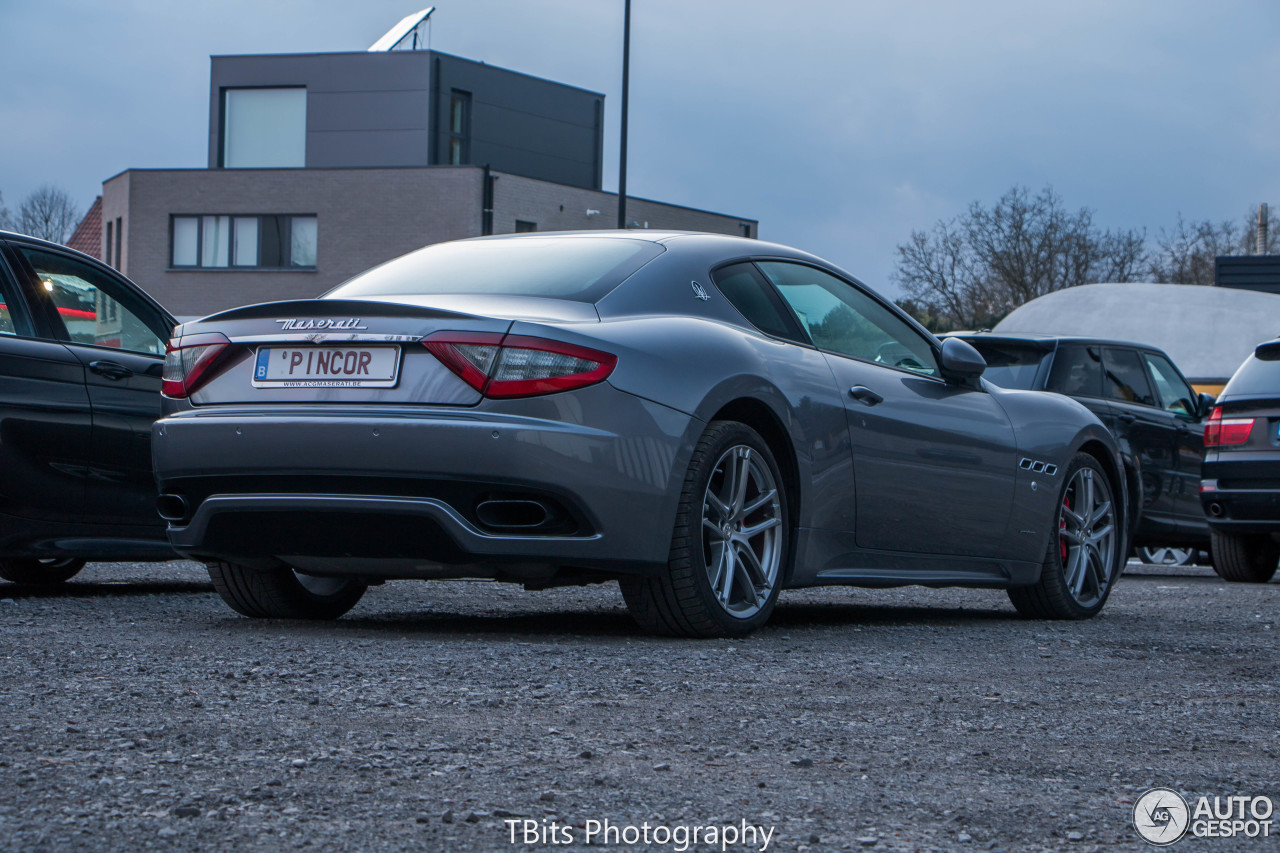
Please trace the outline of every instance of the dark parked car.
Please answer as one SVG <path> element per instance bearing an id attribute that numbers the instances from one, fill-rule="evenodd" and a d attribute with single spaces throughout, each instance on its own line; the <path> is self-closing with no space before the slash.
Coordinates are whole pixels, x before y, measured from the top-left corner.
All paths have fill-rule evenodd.
<path id="1" fill-rule="evenodd" d="M 1275 574 L 1280 555 L 1280 454 L 1280 339 L 1260 344 L 1225 386 L 1205 427 L 1206 451 L 1199 494 L 1211 529 L 1215 569 L 1225 580 L 1264 583 Z"/>
<path id="2" fill-rule="evenodd" d="M 20 583 L 58 583 L 75 575 L 87 560 L 171 559 L 174 555 L 155 516 L 156 493 L 150 458 L 151 425 L 159 414 L 164 347 L 175 320 L 133 283 L 106 265 L 63 246 L 0 231 L 0 472 L 0 577 Z"/>
<path id="3" fill-rule="evenodd" d="M 166 416 L 155 424 L 153 452 L 171 539 L 177 550 L 207 562 L 215 586 L 232 608 L 255 617 L 334 617 L 351 608 L 369 583 L 392 578 L 484 577 L 542 587 L 618 579 L 632 614 L 650 630 L 694 636 L 738 635 L 764 624 L 781 588 L 825 584 L 1005 587 L 1021 613 L 1041 618 L 1085 618 L 1101 610 L 1126 556 L 1125 488 L 1115 439 L 1087 409 L 1064 397 L 1003 390 L 982 380 L 983 359 L 963 340 L 939 341 L 898 309 L 816 256 L 755 240 L 679 233 L 604 232 L 484 238 L 430 246 L 359 275 L 319 299 L 249 306 L 177 328 L 165 372 Z"/>
<path id="4" fill-rule="evenodd" d="M 1149 562 L 1189 563 L 1199 549 L 1209 548 L 1209 529 L 1198 495 L 1204 426 L 1213 399 L 1194 390 L 1163 350 L 1132 343 L 1067 337 L 982 332 L 956 334 L 974 346 L 989 363 L 984 377 L 1002 387 L 1052 391 L 1073 397 L 1092 411 L 1117 437 L 1125 462 L 1134 522 L 1133 543 Z"/>

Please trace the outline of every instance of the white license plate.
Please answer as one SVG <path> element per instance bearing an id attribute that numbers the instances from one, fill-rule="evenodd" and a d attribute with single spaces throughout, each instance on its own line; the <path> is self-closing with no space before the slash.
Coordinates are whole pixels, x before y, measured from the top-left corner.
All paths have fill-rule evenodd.
<path id="1" fill-rule="evenodd" d="M 256 387 L 392 387 L 396 385 L 401 351 L 399 346 L 272 346 L 258 348 L 252 384 Z"/>

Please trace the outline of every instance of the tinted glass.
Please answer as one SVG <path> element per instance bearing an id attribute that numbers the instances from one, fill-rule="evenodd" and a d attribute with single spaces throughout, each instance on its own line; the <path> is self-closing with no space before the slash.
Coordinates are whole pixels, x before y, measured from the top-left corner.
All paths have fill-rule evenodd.
<path id="1" fill-rule="evenodd" d="M 1049 354 L 1045 349 L 1030 345 L 984 340 L 966 336 L 965 341 L 973 345 L 987 361 L 987 367 L 982 376 L 1000 387 L 1027 390 L 1033 389 L 1039 369 Z"/>
<path id="2" fill-rule="evenodd" d="M 23 322 L 20 329 L 19 325 L 20 307 L 16 301 L 16 294 L 13 283 L 6 277 L 3 266 L 0 266 L 0 335 L 11 336 L 28 332 L 27 325 Z"/>
<path id="3" fill-rule="evenodd" d="M 1105 395 L 1110 399 L 1150 406 L 1156 405 L 1145 371 L 1135 351 L 1126 349 L 1106 348 L 1104 352 L 1104 363 L 1105 367 L 1104 382 Z"/>
<path id="4" fill-rule="evenodd" d="M 1225 399 L 1229 397 L 1280 397 L 1280 361 L 1265 361 L 1258 359 L 1256 355 L 1252 355 L 1238 368 L 1218 399 Z"/>
<path id="5" fill-rule="evenodd" d="M 1071 396 L 1103 397 L 1102 366 L 1099 348 L 1076 345 L 1064 345 L 1059 347 L 1055 357 L 1047 384 L 1047 390 Z"/>
<path id="6" fill-rule="evenodd" d="M 145 354 L 164 355 L 165 341 L 140 318 L 141 302 L 117 282 L 93 267 L 78 260 L 47 252 L 23 248 L 22 252 L 35 270 L 41 287 L 48 293 L 69 340 L 76 343 L 126 350 Z"/>
<path id="7" fill-rule="evenodd" d="M 477 294 L 555 298 L 593 303 L 663 251 L 660 245 L 646 241 L 621 238 L 532 238 L 462 241 L 432 245 L 396 259 L 357 276 L 326 294 L 330 298 L 373 296 L 451 294 Z"/>
<path id="8" fill-rule="evenodd" d="M 1194 417 L 1196 395 L 1167 359 L 1150 353 L 1143 353 L 1143 357 L 1149 368 L 1164 409 L 1188 417 Z"/>
<path id="9" fill-rule="evenodd" d="M 907 323 L 873 299 L 839 278 L 808 266 L 782 262 L 763 262 L 758 265 L 788 304 L 815 345 L 823 349 L 867 361 L 936 376 L 937 366 L 933 350 L 928 341 Z"/>
<path id="10" fill-rule="evenodd" d="M 768 334 L 785 338 L 795 338 L 795 332 L 784 313 L 785 307 L 777 303 L 752 265 L 744 263 L 718 270 L 712 278 L 727 300 L 755 327 Z"/>

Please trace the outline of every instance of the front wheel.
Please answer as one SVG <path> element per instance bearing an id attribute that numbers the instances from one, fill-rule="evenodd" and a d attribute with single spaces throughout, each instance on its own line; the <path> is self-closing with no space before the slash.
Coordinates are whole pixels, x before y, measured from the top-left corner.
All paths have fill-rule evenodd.
<path id="1" fill-rule="evenodd" d="M 1214 570 L 1222 579 L 1233 582 L 1264 583 L 1269 581 L 1275 573 L 1280 562 L 1280 547 L 1267 536 L 1245 536 L 1211 531 L 1211 544 Z"/>
<path id="2" fill-rule="evenodd" d="M 705 638 L 747 635 L 765 623 L 775 607 L 789 552 L 789 520 L 786 494 L 774 456 L 760 435 L 741 422 L 717 421 L 709 425 L 695 449 L 682 490 L 665 573 L 658 576 L 624 580 L 620 586 L 629 609 L 641 626 L 656 633 Z"/>
<path id="3" fill-rule="evenodd" d="M 271 618 L 325 620 L 338 618 L 355 606 L 365 592 L 367 585 L 353 579 L 324 577 L 302 574 L 286 567 L 263 571 L 224 561 L 213 561 L 206 565 L 215 589 L 227 604 L 242 615 L 254 618 Z"/>
<path id="4" fill-rule="evenodd" d="M 0 560 L 0 578 L 19 584 L 50 587 L 63 583 L 78 574 L 86 564 L 86 560 L 75 558 L 17 558 Z"/>
<path id="5" fill-rule="evenodd" d="M 1120 573 L 1124 557 L 1121 549 L 1122 535 L 1111 486 L 1102 466 L 1090 454 L 1078 453 L 1066 469 L 1054 519 L 1057 534 L 1051 537 L 1038 583 L 1030 586 L 1010 588 L 1007 593 L 1018 612 L 1026 617 L 1042 619 L 1086 619 L 1100 612 Z"/>

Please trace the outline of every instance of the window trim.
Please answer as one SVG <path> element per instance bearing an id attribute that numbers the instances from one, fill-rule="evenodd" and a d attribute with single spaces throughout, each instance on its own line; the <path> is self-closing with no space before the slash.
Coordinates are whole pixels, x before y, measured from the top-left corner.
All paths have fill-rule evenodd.
<path id="1" fill-rule="evenodd" d="M 170 213 L 169 218 L 169 248 L 166 272 L 294 272 L 313 273 L 318 271 L 319 247 L 318 214 L 314 213 Z M 261 259 L 262 233 L 262 220 L 267 217 L 281 218 L 288 221 L 287 230 L 281 245 L 287 245 L 292 257 L 292 240 L 293 218 L 310 218 L 316 220 L 317 236 L 317 264 L 310 266 L 287 265 L 281 266 L 235 265 L 234 236 L 236 218 L 255 218 L 258 222 L 258 252 Z M 207 217 L 227 217 L 230 221 L 232 245 L 228 247 L 228 264 L 224 266 L 205 266 L 201 264 L 204 232 L 203 221 Z M 175 225 L 178 218 L 197 220 L 196 265 L 178 265 L 174 263 L 175 235 Z"/>
<path id="2" fill-rule="evenodd" d="M 946 386 L 951 384 L 941 374 L 941 345 L 935 336 L 897 306 L 882 298 L 860 282 L 831 268 L 796 258 L 769 256 L 755 256 L 750 259 L 771 290 L 776 293 L 777 287 L 759 267 L 760 262 L 778 262 L 807 267 L 827 274 L 853 288 L 884 308 L 901 320 L 909 329 L 918 332 L 933 354 L 937 374 L 932 375 L 824 348 L 814 343 L 790 305 L 780 294 L 776 294 L 785 306 L 794 323 L 800 326 L 811 347 L 822 353 L 859 362 L 873 367 L 889 369 L 914 377 L 934 381 Z"/>

